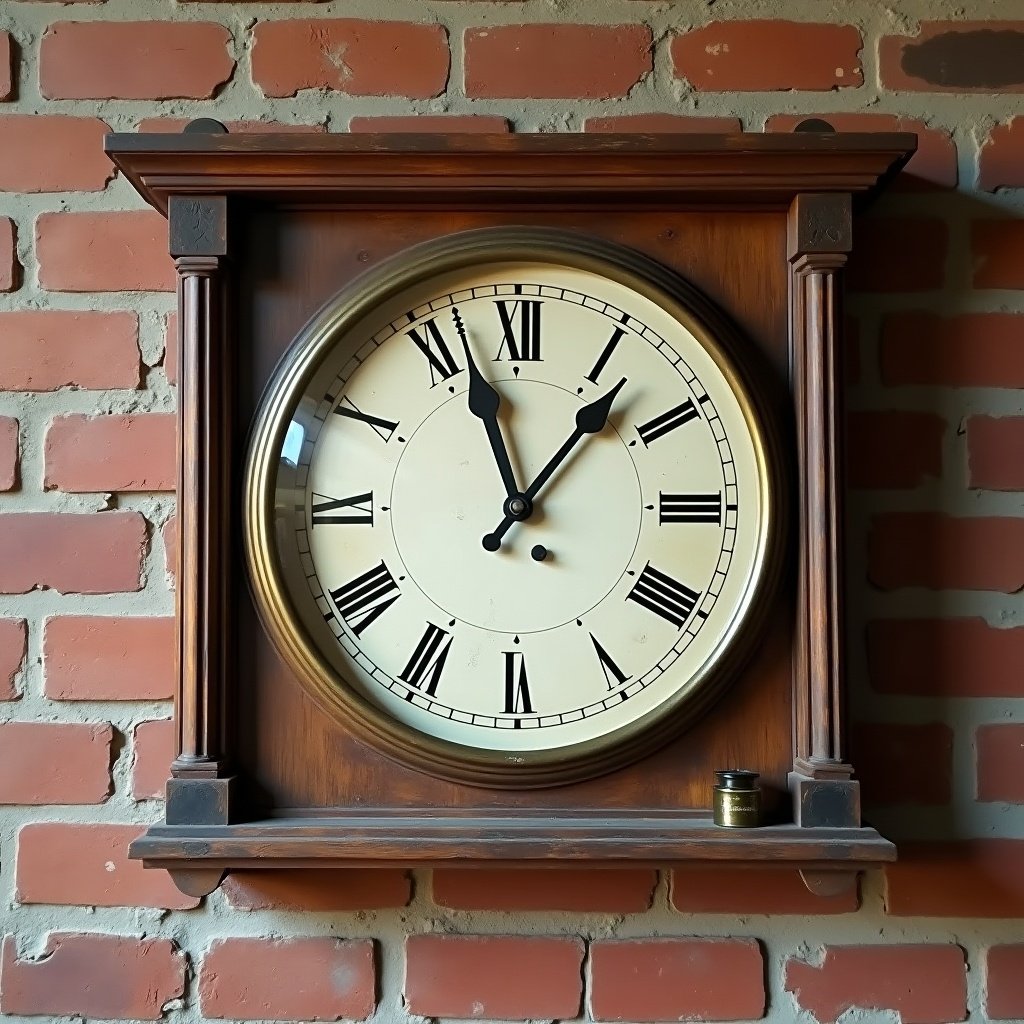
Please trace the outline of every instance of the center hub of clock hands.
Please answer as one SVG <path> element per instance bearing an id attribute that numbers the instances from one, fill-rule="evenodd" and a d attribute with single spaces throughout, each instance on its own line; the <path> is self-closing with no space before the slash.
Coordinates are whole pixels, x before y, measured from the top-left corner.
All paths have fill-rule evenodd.
<path id="1" fill-rule="evenodd" d="M 539 492 L 576 445 L 585 435 L 599 433 L 604 429 L 615 397 L 628 380 L 624 377 L 607 393 L 578 410 L 574 430 L 525 491 L 520 491 L 516 481 L 498 419 L 501 398 L 497 391 L 482 375 L 471 352 L 462 318 L 457 307 L 452 307 L 452 317 L 466 357 L 469 378 L 468 405 L 470 412 L 483 422 L 492 453 L 506 490 L 506 499 L 503 505 L 504 517 L 495 530 L 482 538 L 482 546 L 489 551 L 499 551 L 502 538 L 514 522 L 526 521 L 533 512 L 533 502 Z"/>
<path id="2" fill-rule="evenodd" d="M 489 551 L 496 551 L 500 548 L 502 538 L 514 522 L 526 519 L 532 511 L 532 501 L 581 439 L 587 434 L 598 434 L 604 429 L 613 403 L 619 391 L 628 382 L 624 376 L 611 390 L 577 411 L 574 430 L 550 459 L 523 494 L 509 495 L 504 506 L 505 516 L 493 532 L 482 537 L 482 546 Z"/>

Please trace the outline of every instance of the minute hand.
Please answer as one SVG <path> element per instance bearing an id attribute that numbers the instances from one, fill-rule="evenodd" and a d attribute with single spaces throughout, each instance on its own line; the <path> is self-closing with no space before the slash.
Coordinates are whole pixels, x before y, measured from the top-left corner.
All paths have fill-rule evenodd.
<path id="1" fill-rule="evenodd" d="M 578 410 L 576 417 L 575 429 L 543 468 L 524 493 L 529 502 L 533 500 L 575 446 L 585 435 L 598 433 L 604 429 L 614 400 L 620 390 L 628 381 L 623 377 L 608 393 Z M 494 532 L 484 537 L 484 546 L 492 550 L 496 549 L 501 539 L 515 520 L 511 515 L 506 515 Z"/>
<path id="2" fill-rule="evenodd" d="M 453 308 L 452 313 L 454 322 L 465 352 L 469 376 L 468 402 L 469 412 L 483 422 L 490 446 L 508 497 L 518 494 L 518 488 L 498 420 L 501 397 L 491 384 L 484 379 L 473 357 L 467 338 L 465 329 L 457 308 Z"/>

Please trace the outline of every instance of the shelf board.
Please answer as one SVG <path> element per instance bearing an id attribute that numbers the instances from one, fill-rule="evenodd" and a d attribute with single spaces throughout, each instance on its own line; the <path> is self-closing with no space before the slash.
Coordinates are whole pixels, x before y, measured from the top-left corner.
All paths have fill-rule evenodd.
<path id="1" fill-rule="evenodd" d="M 415 864 L 453 864 L 545 866 L 583 862 L 604 866 L 634 866 L 639 862 L 683 862 L 789 866 L 817 870 L 859 870 L 895 860 L 895 847 L 871 828 L 809 828 L 786 824 L 747 829 L 717 827 L 709 818 L 652 813 L 559 816 L 543 815 L 448 814 L 429 811 L 389 812 L 314 818 L 274 818 L 229 825 L 155 825 L 131 845 L 130 857 L 142 859 L 147 867 L 178 868 L 245 868 L 407 866 Z"/>

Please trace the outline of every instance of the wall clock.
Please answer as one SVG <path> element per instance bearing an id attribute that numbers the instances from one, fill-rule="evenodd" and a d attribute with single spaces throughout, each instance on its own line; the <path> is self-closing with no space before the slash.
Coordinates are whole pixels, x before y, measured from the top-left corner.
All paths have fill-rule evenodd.
<path id="1" fill-rule="evenodd" d="M 281 363 L 256 416 L 246 477 L 247 555 L 258 608 L 280 653 L 323 710 L 389 755 L 448 778 L 510 788 L 555 784 L 612 771 L 684 729 L 707 706 L 759 634 L 780 547 L 781 471 L 770 415 L 737 367 L 740 346 L 722 316 L 681 279 L 630 250 L 564 231 L 498 227 L 455 233 L 399 253 L 331 300 L 306 326 Z"/>
<path id="2" fill-rule="evenodd" d="M 861 819 L 858 784 L 844 747 L 841 273 L 852 245 L 852 211 L 903 165 L 916 144 L 909 134 L 835 134 L 822 123 L 792 135 L 614 137 L 230 136 L 215 122 L 196 122 L 182 135 L 113 135 L 106 150 L 140 193 L 166 216 L 179 279 L 178 752 L 167 787 L 166 814 L 130 850 L 192 894 L 211 892 L 230 869 L 427 863 L 722 862 L 797 867 L 814 891 L 835 891 L 896 851 Z M 760 771 L 767 814 L 760 828 L 718 829 L 709 811 L 716 770 Z"/>

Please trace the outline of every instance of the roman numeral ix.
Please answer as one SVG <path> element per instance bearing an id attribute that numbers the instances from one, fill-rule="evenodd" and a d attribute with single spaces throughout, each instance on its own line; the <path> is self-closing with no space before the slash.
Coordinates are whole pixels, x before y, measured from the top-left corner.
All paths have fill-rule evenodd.
<path id="1" fill-rule="evenodd" d="M 312 526 L 341 524 L 373 525 L 373 496 L 371 492 L 344 498 L 335 498 L 325 495 L 314 493 L 312 499 Z"/>

